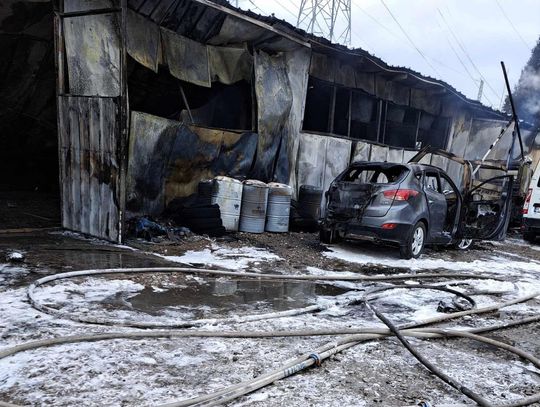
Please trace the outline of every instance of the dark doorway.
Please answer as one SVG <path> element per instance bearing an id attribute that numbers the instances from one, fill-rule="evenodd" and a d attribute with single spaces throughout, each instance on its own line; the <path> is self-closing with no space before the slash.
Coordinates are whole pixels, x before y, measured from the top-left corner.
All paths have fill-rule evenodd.
<path id="1" fill-rule="evenodd" d="M 0 16 L 0 121 L 3 127 L 0 136 L 0 230 L 11 229 L 52 227 L 60 225 L 60 211 L 58 173 L 58 144 L 57 140 L 53 27 L 53 17 L 52 2 L 44 2 L 8 1 L 8 5 L 2 8 Z"/>

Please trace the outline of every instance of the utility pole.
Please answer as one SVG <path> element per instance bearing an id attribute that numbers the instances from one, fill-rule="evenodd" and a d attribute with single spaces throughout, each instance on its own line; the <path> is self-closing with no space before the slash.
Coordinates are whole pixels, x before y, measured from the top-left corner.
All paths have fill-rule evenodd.
<path id="1" fill-rule="evenodd" d="M 312 34 L 322 36 L 328 38 L 331 42 L 335 42 L 350 46 L 351 44 L 351 0 L 301 0 L 296 27 L 304 29 Z M 340 32 L 336 29 L 343 24 L 345 28 Z"/>
<path id="2" fill-rule="evenodd" d="M 481 79 L 480 82 L 478 94 L 477 100 L 481 102 L 482 96 L 483 95 L 484 81 L 485 80 Z"/>

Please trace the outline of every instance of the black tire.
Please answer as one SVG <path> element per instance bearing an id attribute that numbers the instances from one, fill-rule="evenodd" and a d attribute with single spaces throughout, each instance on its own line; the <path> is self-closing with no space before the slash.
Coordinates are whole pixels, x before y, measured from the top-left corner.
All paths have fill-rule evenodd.
<path id="1" fill-rule="evenodd" d="M 426 230 L 424 223 L 420 221 L 412 228 L 410 233 L 406 240 L 405 244 L 400 247 L 400 257 L 404 259 L 418 258 L 423 252 L 427 235 Z M 419 240 L 419 233 L 422 237 L 421 243 Z"/>
<path id="2" fill-rule="evenodd" d="M 524 232 L 523 235 L 523 239 L 528 242 L 530 243 L 534 243 L 536 240 L 536 234 L 532 232 Z"/>
<path id="3" fill-rule="evenodd" d="M 217 228 L 222 226 L 222 222 L 220 218 L 202 218 L 198 219 L 197 218 L 188 220 L 186 223 L 187 226 L 194 231 L 206 229 L 212 229 Z"/>
<path id="4" fill-rule="evenodd" d="M 226 229 L 222 226 L 219 227 L 210 229 L 206 229 L 198 233 L 202 234 L 205 234 L 211 237 L 220 237 L 226 234 Z"/>
<path id="5" fill-rule="evenodd" d="M 220 218 L 221 214 L 219 208 L 210 206 L 208 207 L 201 207 L 199 208 L 195 207 L 191 208 L 187 208 L 182 211 L 181 216 L 186 219 L 193 219 L 216 218 Z"/>

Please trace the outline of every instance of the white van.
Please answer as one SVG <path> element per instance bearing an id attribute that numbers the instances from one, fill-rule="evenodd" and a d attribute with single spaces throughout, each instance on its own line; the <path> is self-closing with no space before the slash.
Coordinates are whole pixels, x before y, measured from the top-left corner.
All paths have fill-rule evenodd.
<path id="1" fill-rule="evenodd" d="M 524 240 L 531 242 L 535 241 L 536 237 L 540 235 L 540 163 L 536 168 L 531 179 L 522 212 L 523 216 L 522 231 Z"/>

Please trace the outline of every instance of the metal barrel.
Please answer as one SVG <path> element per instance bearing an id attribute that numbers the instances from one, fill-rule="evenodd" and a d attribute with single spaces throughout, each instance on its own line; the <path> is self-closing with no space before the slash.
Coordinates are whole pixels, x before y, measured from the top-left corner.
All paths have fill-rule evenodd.
<path id="1" fill-rule="evenodd" d="M 198 198 L 200 203 L 210 205 L 212 202 L 212 197 L 214 180 L 210 179 L 208 180 L 203 180 L 198 183 Z"/>
<path id="2" fill-rule="evenodd" d="M 318 187 L 310 185 L 302 185 L 299 190 L 298 200 L 299 212 L 301 212 L 304 217 L 308 217 L 316 221 L 318 221 L 320 217 L 321 209 L 322 189 Z"/>
<path id="3" fill-rule="evenodd" d="M 255 180 L 246 180 L 244 184 L 242 196 L 242 204 L 239 228 L 240 231 L 253 233 L 263 233 L 265 228 L 266 212 L 268 196 L 268 185 L 262 182 Z"/>
<path id="4" fill-rule="evenodd" d="M 269 183 L 268 186 L 269 190 L 268 195 L 268 200 L 266 218 L 266 225 L 265 230 L 269 232 L 283 233 L 288 231 L 289 227 L 290 205 L 291 207 L 292 188 L 286 184 L 274 183 Z"/>
<path id="5" fill-rule="evenodd" d="M 233 178 L 222 176 L 218 176 L 213 179 L 213 188 L 211 202 L 213 204 L 218 204 L 220 208 L 222 223 L 226 230 L 231 231 L 237 231 L 239 224 L 243 186 L 242 182 Z"/>

